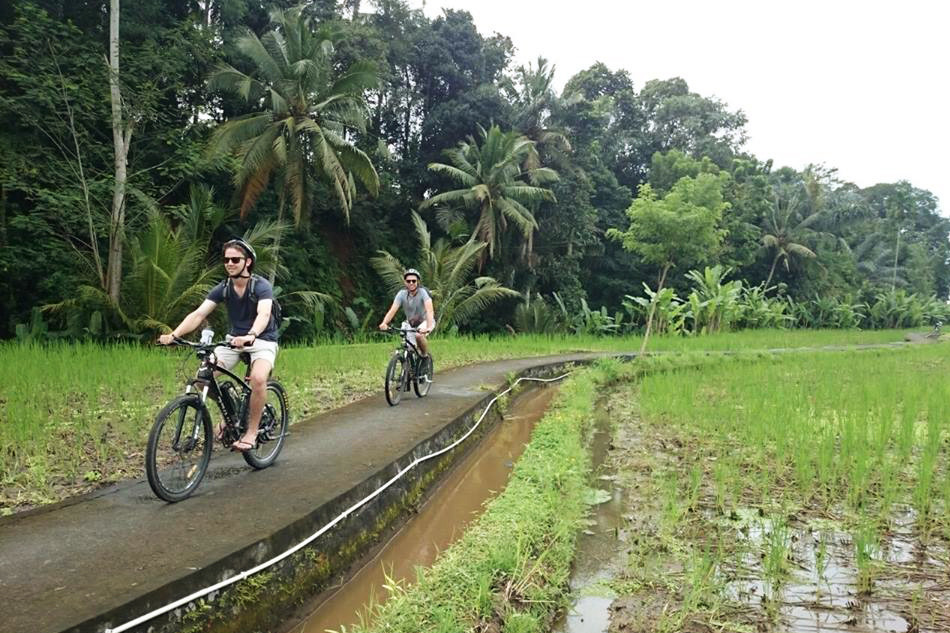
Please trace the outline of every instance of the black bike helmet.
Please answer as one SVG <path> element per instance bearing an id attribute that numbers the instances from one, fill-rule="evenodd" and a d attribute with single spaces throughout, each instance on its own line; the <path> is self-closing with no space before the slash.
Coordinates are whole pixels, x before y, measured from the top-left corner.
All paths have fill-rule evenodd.
<path id="1" fill-rule="evenodd" d="M 419 281 L 421 284 L 421 276 L 418 270 L 417 270 L 413 268 L 409 268 L 404 271 L 403 276 L 404 280 L 410 274 L 417 276 L 416 277 Z"/>
<path id="2" fill-rule="evenodd" d="M 222 247 L 222 252 L 231 247 L 236 247 L 240 249 L 244 252 L 246 257 L 248 257 L 252 260 L 251 264 L 246 268 L 250 272 L 256 264 L 257 259 L 256 252 L 252 246 L 242 238 L 234 238 L 224 243 Z"/>

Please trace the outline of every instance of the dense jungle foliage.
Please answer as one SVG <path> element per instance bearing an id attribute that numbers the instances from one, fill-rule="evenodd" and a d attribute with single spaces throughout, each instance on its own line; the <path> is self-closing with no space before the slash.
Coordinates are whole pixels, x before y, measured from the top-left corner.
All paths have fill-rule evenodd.
<path id="1" fill-rule="evenodd" d="M 0 12 L 0 338 L 150 338 L 186 315 L 222 275 L 220 245 L 235 234 L 245 236 L 260 252 L 259 271 L 275 280 L 286 318 L 284 340 L 308 341 L 355 336 L 374 327 L 390 303 L 400 266 L 416 266 L 435 297 L 438 318 L 446 331 L 623 332 L 643 329 L 652 311 L 655 331 L 694 333 L 746 327 L 905 327 L 947 318 L 949 225 L 932 194 L 903 181 L 864 188 L 839 180 L 815 148 L 815 164 L 796 170 L 743 152 L 745 115 L 721 101 L 697 94 L 680 78 L 648 79 L 594 62 L 555 91 L 555 68 L 543 59 L 515 68 L 515 42 L 500 34 L 480 34 L 469 13 L 449 10 L 432 20 L 400 0 L 314 0 L 301 5 L 281 0 L 48 0 L 15 0 Z"/>

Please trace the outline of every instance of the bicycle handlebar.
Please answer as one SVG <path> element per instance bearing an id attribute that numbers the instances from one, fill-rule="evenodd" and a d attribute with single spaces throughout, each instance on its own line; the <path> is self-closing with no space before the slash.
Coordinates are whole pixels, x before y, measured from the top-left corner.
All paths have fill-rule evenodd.
<path id="1" fill-rule="evenodd" d="M 165 345 L 158 343 L 159 345 L 166 346 L 185 346 L 198 349 L 213 349 L 220 346 L 227 347 L 233 349 L 243 349 L 235 346 L 227 339 L 215 342 L 208 343 L 192 342 L 179 337 L 175 337 L 172 343 Z"/>

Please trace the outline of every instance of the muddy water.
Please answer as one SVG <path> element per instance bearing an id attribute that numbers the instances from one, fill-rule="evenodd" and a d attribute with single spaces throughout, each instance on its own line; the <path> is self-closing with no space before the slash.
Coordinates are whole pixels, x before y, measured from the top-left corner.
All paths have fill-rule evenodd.
<path id="1" fill-rule="evenodd" d="M 595 410 L 595 431 L 592 441 L 592 462 L 594 477 L 590 484 L 593 489 L 603 491 L 596 500 L 601 502 L 594 506 L 587 527 L 579 536 L 570 583 L 573 596 L 571 608 L 557 621 L 552 629 L 553 633 L 602 633 L 607 631 L 609 622 L 609 607 L 614 598 L 601 583 L 608 581 L 613 577 L 621 560 L 619 535 L 623 525 L 623 490 L 615 484 L 615 471 L 606 465 L 605 461 L 611 438 L 609 416 L 604 407 L 600 406 Z"/>
<path id="2" fill-rule="evenodd" d="M 892 530 L 874 547 L 873 556 L 877 570 L 871 583 L 872 591 L 863 590 L 856 565 L 854 535 L 840 530 L 830 521 L 816 521 L 809 525 L 790 528 L 788 532 L 789 559 L 793 564 L 793 573 L 777 587 L 770 587 L 761 564 L 762 544 L 774 527 L 769 519 L 747 520 L 757 514 L 752 510 L 740 513 L 741 523 L 747 523 L 746 533 L 752 545 L 742 561 L 746 577 L 727 584 L 727 591 L 735 601 L 754 607 L 768 598 L 776 600 L 780 624 L 787 630 L 796 633 L 819 633 L 844 630 L 850 633 L 907 632 L 927 633 L 946 630 L 949 588 L 939 580 L 947 576 L 949 555 L 945 545 L 936 543 L 927 549 L 914 533 L 915 514 L 911 508 L 899 508 L 892 519 Z M 915 593 L 930 599 L 913 608 L 907 599 Z"/>
<path id="3" fill-rule="evenodd" d="M 366 604 L 385 602 L 387 578 L 410 583 L 415 577 L 415 568 L 429 566 L 440 551 L 446 548 L 462 534 L 467 525 L 481 513 L 484 503 L 504 489 L 513 465 L 529 442 L 532 429 L 548 407 L 557 388 L 538 388 L 513 400 L 505 417 L 449 475 L 417 514 L 383 546 L 377 555 L 341 586 L 315 599 L 316 608 L 296 623 L 288 623 L 284 630 L 294 633 L 323 633 L 328 630 L 339 631 L 344 626 L 348 629 L 366 617 Z"/>

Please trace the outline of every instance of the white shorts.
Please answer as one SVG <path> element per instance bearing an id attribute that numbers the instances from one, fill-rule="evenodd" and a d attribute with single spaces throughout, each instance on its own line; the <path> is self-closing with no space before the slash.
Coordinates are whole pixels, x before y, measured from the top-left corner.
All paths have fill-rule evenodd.
<path id="1" fill-rule="evenodd" d="M 255 340 L 254 344 L 250 346 L 245 346 L 242 350 L 221 346 L 215 348 L 215 355 L 217 359 L 217 364 L 229 370 L 231 370 L 240 360 L 241 353 L 246 352 L 250 354 L 251 360 L 251 366 L 256 361 L 260 359 L 267 361 L 272 371 L 275 366 L 275 362 L 278 349 L 278 343 L 273 341 Z"/>
<path id="2" fill-rule="evenodd" d="M 407 338 L 414 346 L 416 343 L 416 332 L 407 332 Z M 401 325 L 401 329 L 408 329 L 414 327 L 406 320 L 404 320 Z M 424 335 L 429 336 L 435 328 L 436 323 L 434 321 L 432 330 L 430 330 Z"/>

